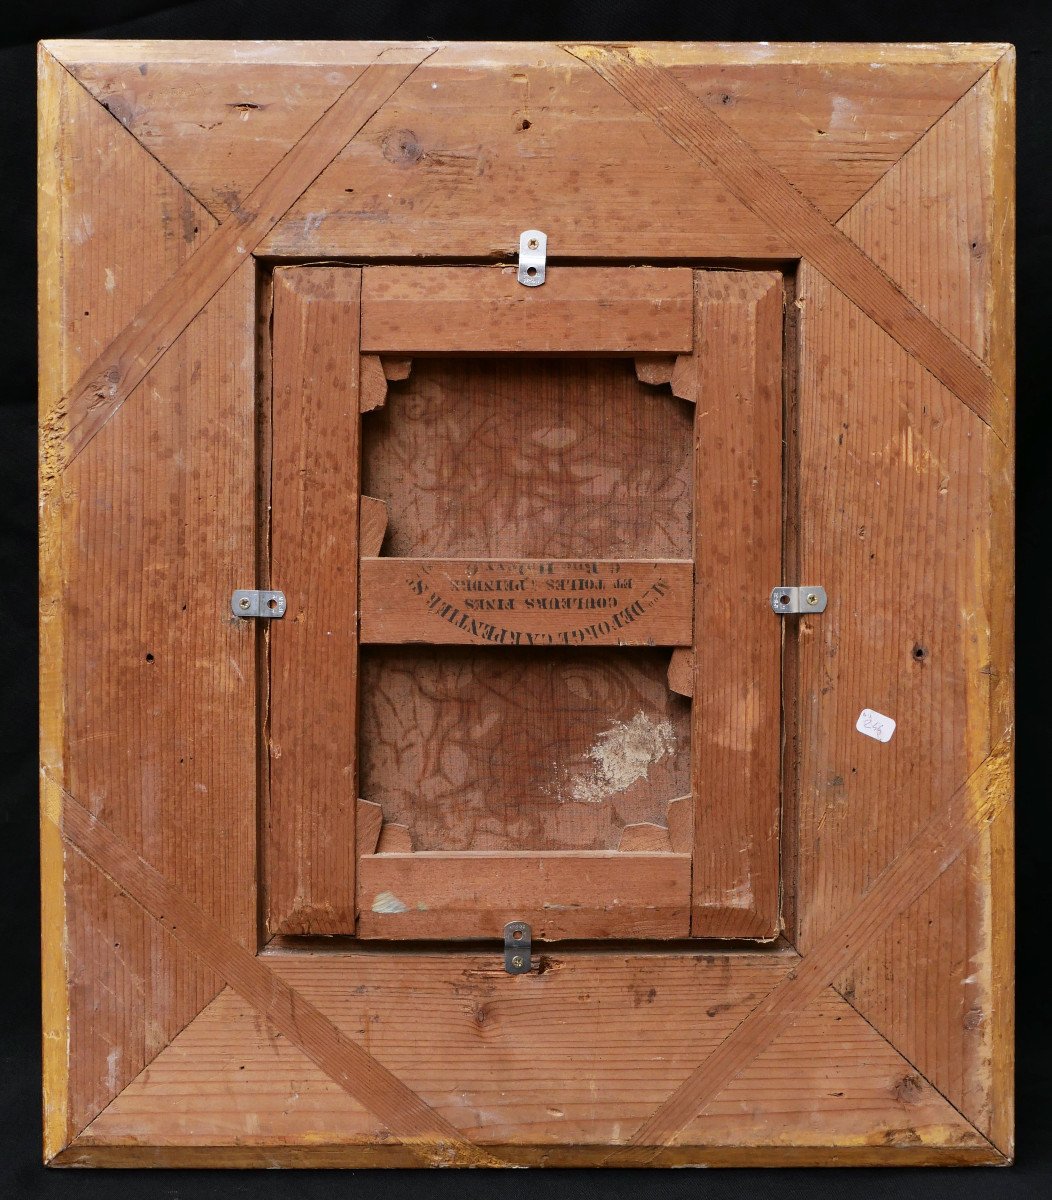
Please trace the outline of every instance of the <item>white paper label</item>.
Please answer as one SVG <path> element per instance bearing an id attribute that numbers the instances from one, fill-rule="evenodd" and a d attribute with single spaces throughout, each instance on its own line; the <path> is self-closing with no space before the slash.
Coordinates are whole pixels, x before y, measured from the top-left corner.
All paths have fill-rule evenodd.
<path id="1" fill-rule="evenodd" d="M 883 743 L 889 742 L 896 728 L 896 720 L 867 708 L 861 713 L 856 723 L 856 729 L 861 733 Z"/>

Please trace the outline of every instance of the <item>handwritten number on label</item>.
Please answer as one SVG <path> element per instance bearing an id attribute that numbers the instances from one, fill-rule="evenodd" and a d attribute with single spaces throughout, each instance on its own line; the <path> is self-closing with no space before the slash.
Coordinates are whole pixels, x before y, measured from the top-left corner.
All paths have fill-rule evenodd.
<path id="1" fill-rule="evenodd" d="M 865 735 L 883 743 L 889 742 L 896 728 L 896 722 L 891 718 L 867 708 L 862 711 L 856 723 L 856 729 Z"/>

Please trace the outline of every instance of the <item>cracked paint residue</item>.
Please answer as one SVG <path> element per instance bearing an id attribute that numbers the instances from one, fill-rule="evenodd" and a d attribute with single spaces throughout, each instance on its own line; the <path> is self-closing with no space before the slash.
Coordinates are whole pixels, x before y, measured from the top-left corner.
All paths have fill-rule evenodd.
<path id="1" fill-rule="evenodd" d="M 589 773 L 576 776 L 571 782 L 571 796 L 574 800 L 597 804 L 614 794 L 625 791 L 639 780 L 647 778 L 650 766 L 673 752 L 677 741 L 670 720 L 655 722 L 640 710 L 629 722 L 616 722 L 608 729 L 599 734 L 587 756 L 595 765 Z"/>
<path id="2" fill-rule="evenodd" d="M 403 913 L 408 911 L 408 906 L 400 899 L 392 893 L 383 891 L 376 895 L 371 907 L 374 913 L 387 914 Z"/>

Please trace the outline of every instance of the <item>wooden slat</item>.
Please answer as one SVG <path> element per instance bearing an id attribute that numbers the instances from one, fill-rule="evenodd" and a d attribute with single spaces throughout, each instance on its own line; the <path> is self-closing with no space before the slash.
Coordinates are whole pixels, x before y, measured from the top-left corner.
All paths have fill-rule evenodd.
<path id="1" fill-rule="evenodd" d="M 995 233 L 998 251 L 990 256 L 991 272 L 983 297 L 990 328 L 987 353 L 992 375 L 1011 402 L 1003 439 L 987 434 L 990 457 L 991 545 L 990 740 L 999 740 L 1012 728 L 1015 717 L 1015 521 L 1016 421 L 1015 417 L 1016 245 L 1016 51 L 1009 47 L 985 78 L 980 92 L 988 139 L 980 150 L 989 167 L 983 190 L 989 198 L 989 229 Z M 1011 1160 L 1015 1142 L 1015 1100 L 1016 868 L 1014 807 L 1010 807 L 990 828 L 990 1067 L 989 1086 L 990 1120 L 983 1130 L 1001 1153 Z M 1014 760 L 1010 762 L 1006 789 L 1011 797 L 1015 791 Z"/>
<path id="2" fill-rule="evenodd" d="M 801 380 L 802 536 L 804 575 L 819 577 L 835 600 L 800 651 L 800 844 L 811 849 L 799 859 L 800 947 L 809 949 L 933 809 L 938 797 L 972 769 L 990 748 L 990 616 L 988 450 L 980 423 L 817 275 L 805 270 L 799 283 L 806 364 Z M 988 877 L 987 847 L 980 841 L 931 892 L 889 930 L 839 983 L 958 1105 L 984 1122 L 990 982 L 986 891 L 971 882 Z M 898 724 L 886 746 L 859 736 L 854 723 L 864 706 L 889 714 Z M 857 473 L 859 461 L 881 462 L 880 491 Z M 890 387 L 901 400 L 894 410 L 876 401 Z M 865 825 L 873 812 L 882 814 L 876 837 Z"/>
<path id="3" fill-rule="evenodd" d="M 696 273 L 696 342 L 703 349 L 688 360 L 697 401 L 695 457 L 695 553 L 696 557 L 692 751 L 696 833 L 692 934 L 711 937 L 773 937 L 778 931 L 781 702 L 780 698 L 780 619 L 769 610 L 769 595 L 781 572 L 782 401 L 781 396 L 782 280 L 776 273 Z"/>
<path id="4" fill-rule="evenodd" d="M 480 851 L 465 853 L 425 852 L 367 855 L 359 858 L 359 935 L 363 937 L 457 939 L 501 936 L 508 921 L 528 921 L 536 938 L 674 938 L 688 935 L 691 864 L 690 854 L 559 851 Z"/>
<path id="5" fill-rule="evenodd" d="M 793 954 L 696 956 L 543 954 L 543 968 L 520 978 L 504 975 L 497 952 L 402 956 L 299 953 L 268 958 L 273 970 L 357 1041 L 367 1040 L 375 1053 L 449 1119 L 512 1163 L 597 1165 L 662 1096 L 654 1065 L 660 1062 L 671 1080 L 712 1052 L 795 961 Z M 101 1161 L 107 1144 L 142 1162 L 284 1164 L 309 1161 L 307 1153 L 343 1166 L 413 1164 L 405 1148 L 379 1143 L 380 1123 L 286 1039 L 275 1037 L 250 1005 L 230 991 L 219 997 L 84 1134 L 73 1161 Z M 663 1152 L 658 1162 L 759 1163 L 939 1160 L 940 1147 L 951 1145 L 962 1162 L 991 1152 L 949 1105 L 834 992 L 827 990 Z M 422 1008 L 430 1014 L 428 1053 L 422 1055 L 414 1032 Z"/>
<path id="6" fill-rule="evenodd" d="M 1002 432 L 1006 417 L 1006 399 L 983 363 L 914 304 L 847 235 L 835 226 L 756 151 L 666 71 L 655 65 L 644 53 L 597 46 L 578 46 L 571 48 L 697 160 L 710 164 L 732 192 L 771 228 L 792 239 L 799 252 L 986 423 Z"/>
<path id="7" fill-rule="evenodd" d="M 256 280 L 248 265 L 220 291 L 143 383 L 152 398 L 102 437 L 90 457 L 67 468 L 62 482 L 76 497 L 76 540 L 66 579 L 68 732 L 65 778 L 152 863 L 245 946 L 256 937 L 256 649 L 254 632 L 229 618 L 229 594 L 255 570 L 255 405 L 252 339 Z M 77 930 L 71 946 L 77 976 L 102 980 L 97 993 L 77 983 L 73 989 L 78 1048 L 73 1062 L 89 1118 L 136 1069 L 140 1054 L 149 1058 L 216 992 L 217 982 L 139 915 L 87 863 L 71 862 L 68 877 Z"/>
<path id="8" fill-rule="evenodd" d="M 804 374 L 805 554 L 813 570 L 834 571 L 845 606 L 829 636 L 807 646 L 801 705 L 808 733 L 802 744 L 804 844 L 820 826 L 824 833 L 803 865 L 802 945 L 807 946 L 931 805 L 933 795 L 972 768 L 1011 723 L 1011 448 L 953 407 L 945 393 L 916 379 L 898 350 L 805 270 L 801 275 L 806 358 L 827 366 Z M 1006 813 L 974 849 L 839 981 L 846 995 L 947 1097 L 1006 1153 L 1011 1153 L 1011 813 Z M 841 223 L 915 301 L 979 354 L 990 358 L 1001 386 L 1011 389 L 1012 363 L 1002 325 L 1012 308 L 1011 241 L 1002 224 L 1011 190 L 1010 100 L 1012 60 L 975 86 Z M 869 753 L 853 731 L 854 706 L 870 705 L 898 717 L 894 741 Z M 882 462 L 880 498 L 853 479 L 859 459 Z M 886 835 L 875 840 L 853 825 L 876 806 L 888 822 Z M 900 396 L 896 411 L 880 409 L 877 388 Z M 823 416 L 834 396 L 842 398 L 839 416 Z M 873 610 L 888 614 L 880 624 L 865 615 Z M 844 645 L 857 646 L 846 666 Z"/>
<path id="9" fill-rule="evenodd" d="M 145 855 L 243 944 L 254 938 L 255 788 L 255 649 L 252 634 L 234 627 L 222 600 L 254 566 L 254 280 L 251 268 L 231 278 L 141 384 L 151 403 L 100 438 L 93 455 L 63 471 L 64 389 L 206 237 L 213 221 L 45 51 L 41 55 L 41 260 L 43 265 L 41 343 L 41 683 L 44 822 L 46 1155 L 57 1153 L 214 995 L 220 983 L 126 901 L 94 867 L 56 846 L 53 818 L 62 812 L 61 786 L 74 786 Z"/>
<path id="10" fill-rule="evenodd" d="M 271 526 L 271 579 L 287 595 L 288 614 L 269 631 L 271 678 L 269 731 L 270 785 L 265 817 L 266 919 L 268 933 L 333 932 L 353 928 L 357 741 L 357 544 L 360 483 L 358 331 L 361 271 L 353 268 L 302 267 L 276 269 L 274 289 Z"/>
<path id="11" fill-rule="evenodd" d="M 67 552 L 54 442 L 61 442 L 61 423 L 46 437 L 56 401 L 63 393 L 67 351 L 62 293 L 71 284 L 64 269 L 62 203 L 64 105 L 68 85 L 64 72 L 43 47 L 38 48 L 38 325 L 39 401 L 41 432 L 39 455 L 40 514 L 39 521 L 39 656 L 41 798 L 40 849 L 41 899 L 42 1132 L 45 1162 L 53 1158 L 69 1138 L 71 1043 L 68 1035 L 70 1007 L 67 983 L 67 900 L 64 881 L 66 852 L 57 823 L 42 817 L 49 807 L 60 814 L 64 765 L 66 709 L 64 678 L 65 626 L 61 604 Z"/>
<path id="12" fill-rule="evenodd" d="M 875 67 L 886 70 L 905 65 L 937 71 L 951 65 L 974 65 L 983 71 L 993 65 L 1010 47 L 1002 42 L 786 42 L 735 42 L 675 41 L 640 43 L 658 62 L 672 68 L 709 63 L 718 68 L 773 64 L 797 68 Z M 258 69 L 273 64 L 324 68 L 372 61 L 377 42 L 315 39 L 246 41 L 185 39 L 77 39 L 48 39 L 43 46 L 72 69 L 88 64 L 130 64 L 138 68 L 143 61 L 198 66 L 204 64 L 247 64 Z M 549 42 L 502 42 L 470 41 L 442 43 L 443 63 L 508 67 L 530 56 L 548 62 L 562 59 L 558 47 Z M 432 42 L 384 43 L 389 48 L 411 49 L 436 44 Z"/>
<path id="13" fill-rule="evenodd" d="M 408 63 L 374 63 L 348 86 L 310 129 L 273 168 L 231 216 L 216 228 L 196 249 L 87 368 L 73 386 L 65 402 L 69 425 L 65 438 L 68 457 L 73 460 L 111 418 L 202 307 L 251 254 L 312 179 L 316 177 L 418 65 L 415 58 Z"/>
<path id="14" fill-rule="evenodd" d="M 56 1159 L 56 1165 L 107 1168 L 119 1167 L 158 1168 L 266 1168 L 360 1169 L 368 1167 L 414 1167 L 419 1159 L 403 1144 L 381 1139 L 365 1148 L 352 1143 L 266 1144 L 255 1144 L 239 1139 L 235 1145 L 219 1138 L 216 1145 L 148 1145 L 115 1137 L 112 1143 L 93 1144 L 85 1136 Z M 731 1146 L 689 1145 L 664 1148 L 646 1165 L 660 1167 L 900 1167 L 1005 1165 L 1005 1159 L 989 1146 L 977 1146 L 967 1132 L 945 1127 L 932 1133 L 945 1140 L 929 1143 L 812 1146 Z M 491 1147 L 505 1165 L 578 1168 L 605 1166 L 610 1152 L 604 1147 L 580 1146 L 565 1147 L 518 1143 L 511 1146 Z"/>
<path id="15" fill-rule="evenodd" d="M 347 1037 L 368 1048 L 455 1124 L 490 1143 L 521 1144 L 514 1161 L 538 1159 L 530 1144 L 552 1155 L 574 1155 L 576 1146 L 590 1147 L 593 1162 L 661 1101 L 670 1084 L 707 1055 L 798 960 L 792 953 L 668 956 L 629 952 L 614 954 L 543 950 L 533 973 L 513 977 L 505 973 L 501 951 L 494 945 L 483 950 L 403 954 L 302 952 L 269 954 L 264 961 L 283 981 L 329 1017 Z M 149 1146 L 210 1146 L 227 1139 L 280 1149 L 313 1138 L 316 1144 L 350 1144 L 365 1163 L 380 1123 L 284 1038 L 275 1038 L 250 1004 L 228 992 L 212 1006 L 88 1132 L 87 1144 L 111 1141 Z M 785 1123 L 807 1138 L 806 1101 L 802 1099 Z M 427 1054 L 420 1051 L 421 1014 L 427 1014 Z M 198 1100 L 193 1113 L 184 1104 L 188 1087 Z"/>
<path id="16" fill-rule="evenodd" d="M 442 47 L 385 111 L 366 144 L 349 147 L 265 242 L 267 254 L 479 255 L 511 257 L 523 228 L 538 227 L 548 232 L 550 252 L 593 261 L 599 257 L 675 261 L 699 257 L 792 258 L 792 240 L 763 226 L 703 165 L 685 161 L 669 170 L 668 148 L 628 106 L 560 48 L 541 44 L 455 44 Z M 995 60 L 1001 48 L 896 47 L 739 46 L 696 43 L 646 48 L 831 219 L 837 219 Z M 650 181 L 642 205 L 634 180 Z M 151 118 L 164 120 L 160 104 L 147 107 Z"/>
<path id="17" fill-rule="evenodd" d="M 691 641 L 693 626 L 693 564 L 679 561 L 455 560 L 362 558 L 361 563 L 361 638 L 363 643 L 483 644 L 510 646 L 679 645 Z"/>
<path id="18" fill-rule="evenodd" d="M 692 303 L 691 272 L 684 268 L 630 267 L 615 268 L 563 267 L 551 265 L 541 286 L 531 287 L 518 283 L 516 267 L 367 267 L 363 272 L 362 351 L 401 354 L 456 352 L 597 352 L 616 353 L 689 351 L 692 345 Z"/>

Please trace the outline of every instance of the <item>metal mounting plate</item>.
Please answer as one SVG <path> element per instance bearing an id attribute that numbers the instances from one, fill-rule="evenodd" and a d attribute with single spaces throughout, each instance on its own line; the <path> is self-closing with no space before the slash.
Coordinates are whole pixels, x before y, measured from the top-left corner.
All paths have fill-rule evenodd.
<path id="1" fill-rule="evenodd" d="M 529 287 L 541 286 L 545 282 L 546 260 L 546 234 L 538 230 L 525 230 L 520 237 L 517 279 L 520 283 Z"/>
<path id="2" fill-rule="evenodd" d="M 827 605 L 827 596 L 823 587 L 815 585 L 789 586 L 777 587 L 772 590 L 770 602 L 773 611 L 783 615 L 790 615 L 823 612 Z"/>
<path id="3" fill-rule="evenodd" d="M 243 618 L 275 619 L 282 618 L 285 614 L 287 606 L 283 592 L 274 590 L 237 589 L 233 594 L 231 600 L 231 611 L 235 616 Z"/>
<path id="4" fill-rule="evenodd" d="M 531 926 L 524 922 L 509 922 L 504 929 L 504 960 L 505 970 L 510 974 L 521 974 L 531 971 Z"/>

